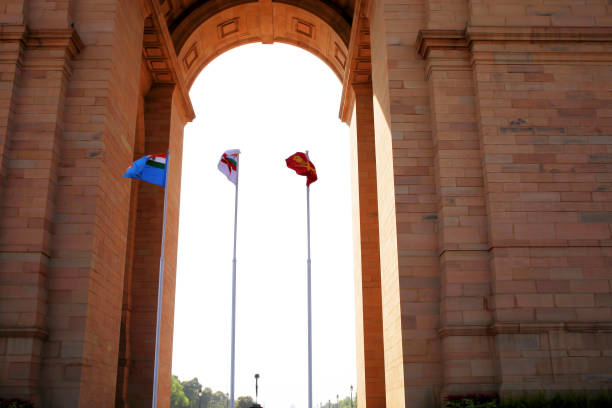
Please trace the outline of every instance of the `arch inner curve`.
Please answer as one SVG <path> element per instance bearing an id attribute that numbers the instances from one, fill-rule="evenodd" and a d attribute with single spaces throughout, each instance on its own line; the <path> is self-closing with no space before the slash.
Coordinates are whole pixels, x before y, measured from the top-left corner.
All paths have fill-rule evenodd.
<path id="1" fill-rule="evenodd" d="M 187 89 L 191 87 L 201 70 L 216 57 L 227 50 L 249 43 L 260 42 L 270 44 L 276 42 L 291 44 L 306 50 L 321 58 L 333 71 L 339 79 L 343 79 L 348 53 L 347 49 L 350 26 L 342 12 L 318 2 L 317 11 L 313 7 L 307 7 L 311 2 L 288 1 L 284 2 L 260 1 L 227 1 L 221 6 L 213 7 L 217 2 L 206 2 L 186 16 L 177 18 L 170 26 L 172 39 L 177 53 L 178 69 L 182 71 Z"/>

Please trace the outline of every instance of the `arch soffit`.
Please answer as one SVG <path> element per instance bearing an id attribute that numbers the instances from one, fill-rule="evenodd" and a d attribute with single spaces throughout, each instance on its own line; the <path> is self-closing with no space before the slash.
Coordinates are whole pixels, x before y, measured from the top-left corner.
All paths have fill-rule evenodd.
<path id="1" fill-rule="evenodd" d="M 204 2 L 195 2 L 184 10 L 175 18 L 168 19 L 168 28 L 172 36 L 173 44 L 176 50 L 180 51 L 193 31 L 209 18 L 222 11 L 246 3 L 257 3 L 257 0 L 208 0 Z M 354 5 L 345 4 L 343 7 L 333 2 L 318 0 L 259 0 L 261 3 L 270 3 L 274 2 L 292 5 L 303 9 L 312 13 L 320 18 L 332 27 L 342 39 L 344 43 L 348 45 L 350 35 L 352 16 L 350 14 Z"/>
<path id="2" fill-rule="evenodd" d="M 188 90 L 201 70 L 217 56 L 228 50 L 248 43 L 261 42 L 267 43 L 280 42 L 297 46 L 310 52 L 322 59 L 336 74 L 342 82 L 348 55 L 347 47 L 348 38 L 344 38 L 334 27 L 318 15 L 304 8 L 289 4 L 292 0 L 285 2 L 268 2 L 268 7 L 262 7 L 261 2 L 238 0 L 231 0 L 226 3 L 240 3 L 214 12 L 208 9 L 201 11 L 199 15 L 194 14 L 194 19 L 186 18 L 173 30 L 172 36 L 177 52 L 179 67 L 183 72 Z M 191 28 L 189 34 L 181 44 L 176 44 L 177 38 L 185 34 L 174 34 L 186 30 L 186 26 Z M 196 27 L 195 21 L 203 20 Z"/>

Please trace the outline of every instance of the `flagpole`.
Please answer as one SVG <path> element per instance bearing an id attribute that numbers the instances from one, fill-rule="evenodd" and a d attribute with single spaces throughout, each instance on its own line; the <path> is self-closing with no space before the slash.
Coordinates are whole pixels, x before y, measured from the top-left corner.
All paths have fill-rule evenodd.
<path id="1" fill-rule="evenodd" d="M 308 408 L 312 408 L 312 323 L 311 300 L 311 261 L 310 238 L 310 191 L 308 183 L 307 185 L 307 243 L 308 247 L 307 268 L 307 297 L 308 319 Z M 308 150 L 306 150 L 306 158 L 309 160 Z"/>
<path id="2" fill-rule="evenodd" d="M 158 296 L 157 307 L 156 331 L 155 348 L 153 394 L 152 408 L 157 408 L 158 378 L 159 354 L 160 342 L 161 313 L 162 309 L 163 287 L 164 269 L 165 257 L 164 259 L 165 237 L 167 201 L 167 195 L 168 187 L 167 183 L 169 170 L 169 165 L 170 151 L 168 151 L 166 158 L 166 169 L 164 185 L 164 197 L 163 218 L 162 233 L 161 250 L 159 272 Z"/>
<path id="3" fill-rule="evenodd" d="M 240 172 L 239 171 L 239 155 L 238 153 L 236 163 L 236 174 L 235 197 L 235 206 L 234 229 L 233 261 L 232 280 L 232 311 L 231 334 L 231 369 L 230 392 L 230 408 L 234 408 L 234 388 L 235 366 L 235 326 L 236 304 L 236 253 L 237 231 L 237 221 L 238 199 L 238 180 Z"/>

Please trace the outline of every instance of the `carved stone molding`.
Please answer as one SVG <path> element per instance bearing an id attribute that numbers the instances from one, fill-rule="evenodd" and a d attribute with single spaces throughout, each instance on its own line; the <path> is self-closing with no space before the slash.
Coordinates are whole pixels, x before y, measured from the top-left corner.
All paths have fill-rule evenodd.
<path id="1" fill-rule="evenodd" d="M 148 0 L 152 11 L 151 16 L 145 20 L 145 26 L 143 42 L 143 56 L 154 82 L 158 84 L 175 84 L 180 94 L 183 107 L 185 121 L 189 122 L 195 118 L 195 114 L 191 103 L 177 56 L 162 10 L 156 1 Z"/>
<path id="2" fill-rule="evenodd" d="M 491 333 L 495 335 L 500 334 L 527 334 L 544 333 L 553 330 L 561 330 L 571 332 L 582 332 L 586 333 L 607 332 L 612 332 L 612 323 L 608 322 L 540 322 L 535 322 L 533 323 L 498 323 L 491 325 L 489 329 Z"/>
<path id="3" fill-rule="evenodd" d="M 16 65 L 16 69 L 20 69 L 22 65 L 23 51 L 28 33 L 27 27 L 26 25 L 6 24 L 0 24 L 0 42 L 3 46 L 0 52 L 0 64 L 9 64 Z"/>
<path id="4" fill-rule="evenodd" d="M 417 52 L 426 59 L 432 49 L 453 49 L 470 47 L 473 41 L 528 41 L 532 42 L 539 41 L 562 42 L 612 42 L 612 27 L 497 27 L 469 26 L 462 30 L 438 30 L 424 29 L 419 31 L 416 42 Z"/>
<path id="5" fill-rule="evenodd" d="M 273 0 L 278 3 L 282 3 L 302 8 L 317 16 L 330 25 L 344 42 L 348 44 L 351 27 L 349 24 L 351 17 L 343 13 L 343 11 L 333 6 L 333 2 L 309 0 Z"/>
<path id="6" fill-rule="evenodd" d="M 445 50 L 460 49 L 468 48 L 468 41 L 465 30 L 436 30 L 424 29 L 419 31 L 416 42 L 416 48 L 418 53 L 424 58 L 428 58 L 432 49 L 441 49 Z"/>
<path id="7" fill-rule="evenodd" d="M 471 58 L 464 30 L 421 30 L 417 37 L 417 51 L 426 61 L 425 77 L 428 79 L 433 71 L 463 71 L 472 69 Z"/>
<path id="8" fill-rule="evenodd" d="M 353 105 L 355 98 L 353 87 L 356 85 L 367 85 L 371 87 L 371 53 L 370 36 L 369 9 L 370 4 L 368 0 L 356 1 L 348 51 L 348 55 L 345 59 L 345 69 L 343 79 L 343 89 L 341 98 L 339 118 L 345 123 L 349 123 L 351 118 Z"/>
<path id="9" fill-rule="evenodd" d="M 12 328 L 0 328 L 0 338 L 4 337 L 13 338 L 37 338 L 45 341 L 48 337 L 48 333 L 45 329 L 37 327 L 20 327 Z"/>
<path id="10" fill-rule="evenodd" d="M 471 43 L 471 41 L 552 41 L 556 42 L 565 41 L 580 42 L 590 41 L 602 42 L 600 41 L 612 42 L 612 27 L 552 27 L 548 26 L 540 27 L 497 27 L 475 26 L 468 26 L 465 31 L 465 35 Z"/>
<path id="11" fill-rule="evenodd" d="M 452 336 L 487 336 L 491 335 L 488 326 L 482 326 L 444 326 L 438 329 L 438 333 L 441 338 Z"/>
<path id="12" fill-rule="evenodd" d="M 316 29 L 315 25 L 309 22 L 296 17 L 293 17 L 292 21 L 292 25 L 293 29 L 296 33 L 304 36 L 310 39 L 315 39 L 315 33 Z"/>
<path id="13" fill-rule="evenodd" d="M 68 51 L 70 58 L 72 58 L 78 54 L 84 47 L 84 44 L 75 29 L 67 29 L 65 30 L 30 30 L 26 42 L 28 48 L 44 47 L 47 48 L 51 47 L 64 48 Z"/>
<path id="14" fill-rule="evenodd" d="M 612 333 L 612 322 L 538 322 L 526 323 L 497 323 L 489 325 L 451 326 L 444 326 L 438 329 L 438 333 L 441 338 L 452 336 L 492 336 L 500 334 L 531 334 L 544 333 L 555 330 L 560 331 L 586 333 Z"/>
<path id="15" fill-rule="evenodd" d="M 317 56 L 327 64 L 342 81 L 347 63 L 348 48 L 333 27 L 327 24 L 323 19 L 304 8 L 272 0 L 260 0 L 240 5 L 211 16 L 208 20 L 204 21 L 192 32 L 187 41 L 177 55 L 180 62 L 181 73 L 185 79 L 186 86 L 190 87 L 197 76 L 212 60 L 228 50 L 245 44 L 259 42 L 268 43 L 277 42 L 290 44 L 308 51 Z"/>
<path id="16" fill-rule="evenodd" d="M 260 23 L 266 26 L 262 36 L 262 42 L 267 43 L 274 42 L 274 30 L 270 24 L 273 20 L 271 7 L 273 3 L 278 3 L 298 7 L 315 15 L 328 24 L 338 35 L 344 43 L 348 44 L 351 27 L 350 18 L 342 9 L 334 6 L 333 2 L 313 0 L 224 0 L 222 1 L 201 1 L 192 3 L 188 8 L 168 21 L 168 27 L 171 34 L 174 46 L 179 54 L 186 44 L 190 35 L 203 23 L 215 15 L 225 10 L 238 6 L 250 3 L 259 2 L 263 18 Z"/>
<path id="17" fill-rule="evenodd" d="M 27 26 L 23 24 L 0 24 L 0 42 L 11 41 L 24 41 L 27 34 Z"/>
<path id="18" fill-rule="evenodd" d="M 56 49 L 66 51 L 66 54 L 62 55 L 53 66 L 63 67 L 67 74 L 71 73 L 65 63 L 75 57 L 85 46 L 75 29 L 43 29 L 31 30 L 25 25 L 0 24 L 0 42 L 17 44 L 16 48 L 9 49 L 5 48 L 0 54 L 0 62 L 10 62 L 17 63 L 20 68 L 23 64 L 23 60 L 21 51 L 15 53 L 15 50 L 22 49 Z M 36 65 L 28 67 L 34 69 L 49 69 L 49 64 L 45 64 L 44 66 Z M 46 60 L 52 60 L 52 56 L 46 56 Z"/>
<path id="19" fill-rule="evenodd" d="M 143 56 L 147 66 L 155 83 L 172 84 L 176 82 L 169 66 L 167 53 L 162 44 L 162 41 L 160 35 L 152 17 L 145 19 L 145 25 L 143 43 Z"/>
<path id="20" fill-rule="evenodd" d="M 234 34 L 239 33 L 240 29 L 240 17 L 234 17 L 218 25 L 217 30 L 219 39 L 222 39 L 230 35 Z"/>
<path id="21" fill-rule="evenodd" d="M 612 27 L 501 27 L 469 26 L 464 30 L 421 30 L 418 35 L 415 46 L 418 53 L 426 60 L 438 58 L 437 62 L 451 66 L 453 57 L 465 59 L 465 53 L 469 53 L 471 64 L 478 63 L 546 63 L 567 64 L 584 63 L 603 64 L 612 62 Z M 509 42 L 522 42 L 526 45 L 521 49 L 509 49 L 503 46 Z M 589 43 L 589 47 L 573 47 L 575 45 Z M 563 43 L 559 47 L 553 43 Z"/>
<path id="22" fill-rule="evenodd" d="M 80 52 L 85 46 L 75 29 L 38 29 L 30 30 L 26 25 L 6 24 L 0 24 L 0 42 L 22 42 L 26 44 L 28 48 L 43 47 L 48 47 L 67 48 L 71 55 L 74 56 Z"/>
<path id="23" fill-rule="evenodd" d="M 31 30 L 25 25 L 20 25 L 0 24 L 0 40 L 5 46 L 0 53 L 0 63 L 9 63 L 16 64 L 18 69 L 25 68 L 33 70 L 62 70 L 66 76 L 70 76 L 71 72 L 70 61 L 84 48 L 84 44 L 75 29 L 37 29 Z M 32 63 L 24 62 L 24 57 L 23 53 L 26 49 L 31 50 L 43 49 L 56 51 L 44 55 L 44 63 Z"/>

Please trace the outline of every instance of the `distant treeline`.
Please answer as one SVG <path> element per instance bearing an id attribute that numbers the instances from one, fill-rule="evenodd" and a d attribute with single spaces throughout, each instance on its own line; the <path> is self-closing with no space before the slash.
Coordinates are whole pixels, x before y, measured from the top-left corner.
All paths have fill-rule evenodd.
<path id="1" fill-rule="evenodd" d="M 213 392 L 209 387 L 204 388 L 199 382 L 197 377 L 187 381 L 180 381 L 178 377 L 173 374 L 172 379 L 170 408 L 226 408 L 228 405 L 228 396 L 224 393 L 220 391 Z M 249 396 L 240 396 L 235 401 L 235 408 L 250 408 L 254 402 L 253 398 Z"/>
<path id="2" fill-rule="evenodd" d="M 197 377 L 187 381 L 180 381 L 178 377 L 174 375 L 172 377 L 171 400 L 170 408 L 224 408 L 228 407 L 228 395 L 220 391 L 213 392 L 209 387 L 204 388 L 199 382 Z M 350 397 L 347 396 L 339 401 L 315 404 L 315 408 L 357 408 L 357 402 L 355 397 L 352 403 Z M 240 396 L 235 401 L 235 408 L 250 408 L 254 403 L 254 399 L 250 396 Z"/>

